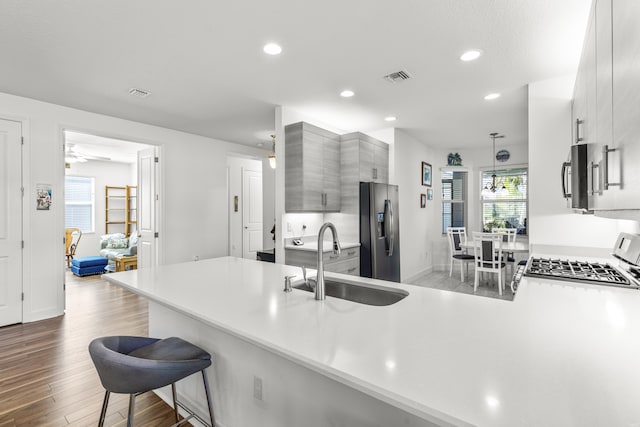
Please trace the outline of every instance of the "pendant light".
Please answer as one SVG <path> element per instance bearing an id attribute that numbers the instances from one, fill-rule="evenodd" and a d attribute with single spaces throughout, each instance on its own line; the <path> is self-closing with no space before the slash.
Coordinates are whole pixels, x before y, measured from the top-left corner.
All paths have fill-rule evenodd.
<path id="1" fill-rule="evenodd" d="M 269 155 L 268 157 L 269 159 L 269 163 L 271 168 L 274 169 L 276 168 L 276 163 L 275 144 L 275 134 L 273 134 L 269 136 L 271 136 L 273 141 L 272 150 Z"/>
<path id="2" fill-rule="evenodd" d="M 504 138 L 504 135 L 500 135 L 496 132 L 490 133 L 492 139 L 493 147 L 492 155 L 493 159 L 493 168 L 492 181 L 486 184 L 482 191 L 482 196 L 488 196 L 494 194 L 503 194 L 506 190 L 504 183 L 500 180 L 499 182 L 497 179 L 495 164 L 496 157 L 495 142 L 496 138 Z"/>

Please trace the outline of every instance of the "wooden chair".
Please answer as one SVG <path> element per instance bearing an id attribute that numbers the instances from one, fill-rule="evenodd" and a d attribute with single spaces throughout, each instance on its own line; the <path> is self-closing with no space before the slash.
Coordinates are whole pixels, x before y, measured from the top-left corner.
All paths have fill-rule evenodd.
<path id="1" fill-rule="evenodd" d="M 466 227 L 447 227 L 447 233 L 450 251 L 450 278 L 452 275 L 454 261 L 460 261 L 461 271 L 461 281 L 464 282 L 464 272 L 463 265 L 466 265 L 468 274 L 468 264 L 474 260 L 474 256 L 466 253 L 466 249 L 464 249 L 459 245 L 467 243 Z"/>
<path id="2" fill-rule="evenodd" d="M 492 233 L 503 234 L 503 242 L 515 243 L 517 236 L 517 228 L 493 228 Z M 515 266 L 516 262 L 513 252 L 505 252 L 505 260 L 510 266 L 512 275 L 515 271 Z"/>
<path id="3" fill-rule="evenodd" d="M 69 269 L 77 248 L 79 242 L 82 235 L 82 231 L 78 228 L 66 228 L 65 231 L 66 257 L 67 265 Z"/>
<path id="4" fill-rule="evenodd" d="M 498 275 L 498 283 L 499 295 L 502 295 L 505 282 L 504 274 L 505 270 L 505 264 L 502 259 L 502 248 L 503 234 L 474 232 L 473 236 L 474 244 L 474 261 L 475 269 L 474 292 L 476 292 L 479 282 L 480 273 L 494 273 Z"/>

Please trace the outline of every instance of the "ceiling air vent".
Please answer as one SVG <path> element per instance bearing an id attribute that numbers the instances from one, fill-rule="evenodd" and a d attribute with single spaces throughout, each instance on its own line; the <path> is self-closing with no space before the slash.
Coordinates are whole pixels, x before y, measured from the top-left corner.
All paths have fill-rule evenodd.
<path id="1" fill-rule="evenodd" d="M 398 83 L 409 79 L 412 78 L 410 74 L 406 71 L 399 71 L 387 75 L 383 77 L 385 80 L 391 83 Z"/>
<path id="2" fill-rule="evenodd" d="M 127 92 L 131 95 L 136 96 L 141 98 L 145 98 L 149 96 L 151 93 L 151 92 L 141 89 L 136 88 L 132 88 Z"/>

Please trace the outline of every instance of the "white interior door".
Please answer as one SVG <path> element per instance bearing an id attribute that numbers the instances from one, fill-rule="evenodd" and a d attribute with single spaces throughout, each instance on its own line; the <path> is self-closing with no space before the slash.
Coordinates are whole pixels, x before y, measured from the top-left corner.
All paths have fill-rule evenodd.
<path id="1" fill-rule="evenodd" d="M 0 326 L 18 323 L 22 322 L 22 276 L 21 272 L 22 262 L 22 174 L 21 167 L 22 163 L 21 152 L 21 123 L 0 119 Z"/>
<path id="2" fill-rule="evenodd" d="M 243 212 L 243 258 L 252 259 L 256 260 L 256 252 L 262 248 L 263 238 L 262 234 L 263 230 L 262 173 L 243 169 L 243 180 L 242 195 L 243 201 L 242 206 Z"/>
<path id="3" fill-rule="evenodd" d="M 147 268 L 157 266 L 157 247 L 158 243 L 157 239 L 156 214 L 157 197 L 156 182 L 157 178 L 156 171 L 157 161 L 156 147 L 152 147 L 138 152 L 137 213 L 138 237 L 139 235 L 137 262 L 138 268 Z"/>

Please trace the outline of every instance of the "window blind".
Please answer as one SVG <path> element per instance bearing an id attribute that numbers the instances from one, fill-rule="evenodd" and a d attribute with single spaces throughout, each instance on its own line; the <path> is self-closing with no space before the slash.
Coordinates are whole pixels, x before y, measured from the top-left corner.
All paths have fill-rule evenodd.
<path id="1" fill-rule="evenodd" d="M 466 172 L 442 171 L 441 177 L 442 183 L 442 234 L 446 233 L 447 227 L 461 227 L 465 226 L 466 210 L 465 204 L 466 198 Z"/>
<path id="2" fill-rule="evenodd" d="M 519 234 L 527 234 L 528 198 L 528 176 L 526 167 L 516 169 L 495 170 L 496 180 L 496 186 L 499 190 L 494 193 L 481 193 L 482 201 L 482 219 L 483 231 L 490 231 L 494 228 L 516 228 Z M 493 171 L 486 171 L 482 173 L 482 188 L 486 188 L 488 184 L 492 183 L 492 177 Z"/>
<path id="3" fill-rule="evenodd" d="M 90 177 L 66 176 L 65 179 L 65 228 L 78 228 L 83 232 L 94 232 L 94 178 Z"/>

